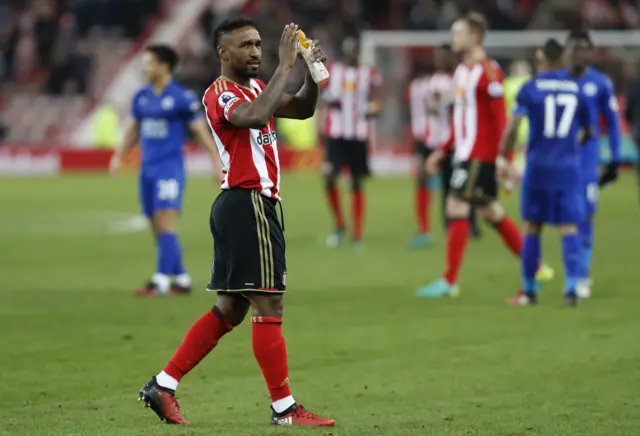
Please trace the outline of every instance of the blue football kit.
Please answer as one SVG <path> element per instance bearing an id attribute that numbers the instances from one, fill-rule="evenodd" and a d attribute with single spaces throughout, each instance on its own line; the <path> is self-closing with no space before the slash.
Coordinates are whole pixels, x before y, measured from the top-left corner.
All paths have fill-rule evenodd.
<path id="1" fill-rule="evenodd" d="M 566 76 L 563 71 L 549 71 L 538 75 L 523 85 L 517 96 L 515 114 L 529 118 L 529 139 L 525 172 L 523 178 L 521 200 L 521 215 L 524 220 L 535 223 L 548 223 L 554 225 L 578 225 L 586 218 L 584 191 L 580 130 L 590 128 L 593 121 L 586 99 L 578 83 Z M 523 290 L 529 302 L 535 302 L 537 288 L 536 273 L 541 261 L 540 234 L 532 233 L 524 236 L 521 260 Z M 565 282 L 564 291 L 566 300 L 576 302 L 576 291 L 580 274 L 580 237 L 577 232 L 562 235 L 562 252 L 565 269 Z"/>
<path id="2" fill-rule="evenodd" d="M 150 219 L 160 210 L 180 210 L 186 180 L 183 147 L 188 135 L 190 124 L 204 116 L 201 110 L 201 103 L 191 91 L 172 80 L 161 93 L 156 93 L 151 85 L 145 86 L 134 97 L 132 107 L 132 115 L 138 123 L 141 153 L 141 168 L 139 178 L 139 191 L 141 207 L 145 215 Z M 169 276 L 174 276 L 177 286 L 186 291 L 190 288 L 191 280 L 183 266 L 181 245 L 177 234 L 173 232 L 159 232 L 156 236 L 157 253 L 156 270 L 151 282 L 143 291 L 152 291 L 157 288 L 160 293 L 165 294 L 169 292 L 170 281 Z"/>
<path id="3" fill-rule="evenodd" d="M 611 80 L 605 75 L 594 68 L 589 67 L 582 76 L 573 76 L 566 68 L 562 71 L 565 76 L 577 82 L 586 99 L 591 114 L 593 130 L 593 137 L 582 147 L 582 161 L 584 192 L 587 203 L 587 214 L 591 215 L 596 211 L 598 196 L 598 188 L 600 153 L 599 143 L 601 132 L 601 116 L 605 120 L 612 162 L 619 162 L 619 155 L 621 136 L 617 101 Z"/>
<path id="4" fill-rule="evenodd" d="M 515 114 L 527 116 L 530 124 L 525 173 L 523 177 L 521 207 L 522 218 L 527 221 L 557 225 L 566 224 L 579 224 L 585 217 L 585 209 L 582 179 L 583 175 L 581 146 L 578 138 L 580 129 L 591 126 L 591 114 L 577 82 L 562 77 L 562 72 L 554 71 L 540 74 L 523 86 L 517 96 Z"/>
<path id="5" fill-rule="evenodd" d="M 144 87 L 135 95 L 132 106 L 132 116 L 138 121 L 141 152 L 141 168 L 139 180 L 141 206 L 145 215 L 150 218 L 159 210 L 170 209 L 181 209 L 183 192 L 186 179 L 185 175 L 183 147 L 189 130 L 189 124 L 203 116 L 200 103 L 195 94 L 173 80 L 160 94 L 156 94 L 150 85 Z"/>

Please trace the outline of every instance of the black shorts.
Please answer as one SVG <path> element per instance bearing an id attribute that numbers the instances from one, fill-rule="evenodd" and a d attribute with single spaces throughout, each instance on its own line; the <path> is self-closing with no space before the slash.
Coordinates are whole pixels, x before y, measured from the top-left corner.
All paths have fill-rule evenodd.
<path id="1" fill-rule="evenodd" d="M 498 198 L 498 185 L 496 177 L 496 164 L 473 160 L 471 161 L 453 162 L 453 169 L 451 177 L 449 181 L 450 193 L 459 198 L 474 204 L 483 205 L 487 205 Z"/>
<path id="2" fill-rule="evenodd" d="M 421 141 L 415 141 L 414 144 L 415 153 L 418 155 L 422 163 L 425 163 L 426 161 L 429 157 L 435 150 L 436 149 L 426 147 Z"/>
<path id="3" fill-rule="evenodd" d="M 364 177 L 370 175 L 368 159 L 368 145 L 367 141 L 344 139 L 326 138 L 326 151 L 325 160 L 329 167 L 329 171 L 338 174 L 344 166 L 348 167 L 352 175 Z"/>
<path id="4" fill-rule="evenodd" d="M 221 192 L 211 207 L 210 227 L 214 240 L 214 256 L 210 282 L 206 290 L 221 292 L 242 292 L 253 291 L 281 293 L 285 291 L 286 275 L 285 244 L 283 230 L 277 215 L 277 201 L 263 196 L 255 190 L 235 188 Z"/>

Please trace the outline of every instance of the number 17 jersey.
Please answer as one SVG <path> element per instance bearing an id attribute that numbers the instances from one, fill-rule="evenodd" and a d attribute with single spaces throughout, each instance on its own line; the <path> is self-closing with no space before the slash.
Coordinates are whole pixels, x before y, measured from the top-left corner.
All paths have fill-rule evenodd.
<path id="1" fill-rule="evenodd" d="M 577 186 L 581 178 L 581 147 L 578 136 L 581 129 L 588 128 L 591 122 L 590 110 L 578 84 L 557 71 L 541 73 L 524 84 L 517 96 L 514 114 L 527 116 L 529 120 L 529 138 L 526 156 L 526 165 L 523 184 L 539 188 L 562 189 Z"/>
<path id="2" fill-rule="evenodd" d="M 547 72 L 537 76 L 524 85 L 517 96 L 515 114 L 528 116 L 529 122 L 529 137 L 525 173 L 523 179 L 521 198 L 521 215 L 523 220 L 538 223 L 547 223 L 555 225 L 575 224 L 584 219 L 585 208 L 581 178 L 581 146 L 579 142 L 579 129 L 589 127 L 591 119 L 589 109 L 578 85 L 575 81 L 561 78 L 558 72 Z"/>

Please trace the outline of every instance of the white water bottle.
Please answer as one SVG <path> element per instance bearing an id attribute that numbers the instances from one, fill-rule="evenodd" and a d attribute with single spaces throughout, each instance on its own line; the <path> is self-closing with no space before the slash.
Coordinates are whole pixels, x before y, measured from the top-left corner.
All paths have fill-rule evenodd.
<path id="1" fill-rule="evenodd" d="M 298 32 L 298 48 L 303 58 L 307 63 L 311 76 L 316 84 L 320 84 L 329 79 L 330 75 L 325 65 L 319 61 L 312 61 L 310 58 L 311 51 L 313 47 L 313 42 L 305 36 L 304 32 L 300 30 Z"/>

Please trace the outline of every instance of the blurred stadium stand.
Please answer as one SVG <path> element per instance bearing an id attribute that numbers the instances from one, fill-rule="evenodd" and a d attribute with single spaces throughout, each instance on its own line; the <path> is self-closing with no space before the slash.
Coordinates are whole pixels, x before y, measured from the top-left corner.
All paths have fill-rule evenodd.
<path id="1" fill-rule="evenodd" d="M 109 88 L 135 56 L 162 26 L 180 20 L 176 11 L 181 6 L 191 5 L 199 16 L 193 25 L 164 34 L 164 39 L 176 43 L 182 54 L 182 61 L 177 77 L 200 94 L 218 73 L 219 65 L 208 38 L 217 21 L 228 14 L 240 12 L 255 19 L 265 40 L 278 40 L 283 23 L 296 20 L 306 32 L 321 40 L 330 57 L 335 57 L 343 37 L 366 29 L 446 30 L 457 16 L 469 10 L 480 10 L 487 15 L 492 29 L 505 30 L 587 27 L 607 29 L 636 29 L 640 26 L 639 1 L 569 0 L 536 1 L 532 0 L 361 0 L 357 1 L 321 0 L 252 0 L 246 1 L 178 0 L 0 0 L 0 74 L 2 78 L 2 92 L 0 96 L 0 134 L 6 143 L 69 144 L 73 133 L 92 110 L 106 103 L 113 103 L 122 116 L 127 110 L 125 102 L 131 98 L 126 87 L 119 93 Z M 266 44 L 261 73 L 267 78 L 277 65 L 277 44 Z M 620 89 L 624 89 L 629 69 L 617 65 L 603 52 L 603 57 Z"/>

